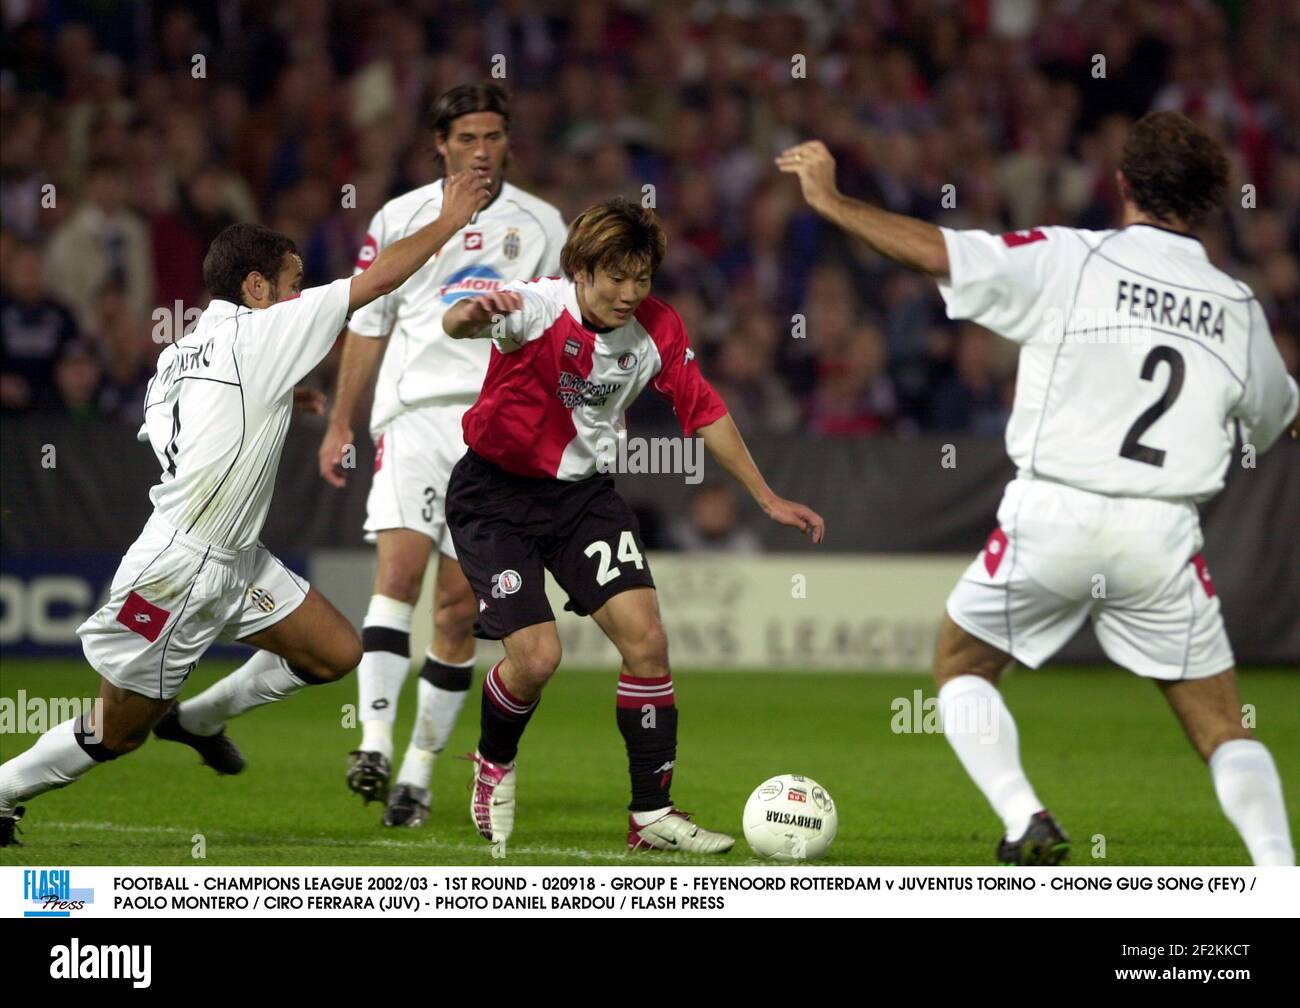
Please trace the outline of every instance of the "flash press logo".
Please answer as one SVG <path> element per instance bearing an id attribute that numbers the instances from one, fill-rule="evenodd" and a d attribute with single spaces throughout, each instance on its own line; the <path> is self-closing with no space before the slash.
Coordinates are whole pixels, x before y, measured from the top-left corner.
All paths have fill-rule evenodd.
<path id="1" fill-rule="evenodd" d="M 51 961 L 49 973 L 52 978 L 76 980 L 96 979 L 131 980 L 134 989 L 148 988 L 151 984 L 152 945 L 84 945 L 74 937 L 67 945 L 53 945 L 50 950 Z"/>
<path id="2" fill-rule="evenodd" d="M 83 910 L 86 905 L 94 903 L 94 892 L 92 888 L 72 889 L 70 869 L 26 869 L 23 873 L 23 900 L 32 908 L 23 910 L 23 917 L 70 917 L 73 910 Z"/>

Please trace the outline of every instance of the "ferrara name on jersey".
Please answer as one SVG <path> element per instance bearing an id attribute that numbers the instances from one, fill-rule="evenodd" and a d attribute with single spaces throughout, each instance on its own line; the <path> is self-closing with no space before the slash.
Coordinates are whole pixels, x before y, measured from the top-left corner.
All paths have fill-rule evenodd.
<path id="1" fill-rule="evenodd" d="M 1244 439 L 1260 452 L 1270 447 L 1296 414 L 1300 393 L 1285 368 L 1260 305 L 1248 287 L 1213 266 L 1197 238 L 1150 225 L 1135 224 L 1120 230 L 1090 231 L 1051 226 L 1001 235 L 942 229 L 951 272 L 939 285 L 950 318 L 974 321 L 1021 345 L 1015 399 L 1006 434 L 1007 449 L 1022 478 L 1050 479 L 1100 494 L 1201 501 L 1221 490 L 1239 422 Z"/>

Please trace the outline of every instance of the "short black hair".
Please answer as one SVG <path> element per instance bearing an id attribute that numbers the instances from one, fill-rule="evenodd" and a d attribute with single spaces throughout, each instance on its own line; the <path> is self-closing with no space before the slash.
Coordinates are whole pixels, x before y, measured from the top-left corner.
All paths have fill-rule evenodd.
<path id="1" fill-rule="evenodd" d="M 480 112 L 492 112 L 501 115 L 507 132 L 510 124 L 510 99 L 504 87 L 492 81 L 484 81 L 479 83 L 459 85 L 441 94 L 435 101 L 429 113 L 429 125 L 435 140 L 445 141 L 450 132 L 453 121 L 461 116 Z"/>
<path id="2" fill-rule="evenodd" d="M 1125 143 L 1119 167 L 1128 184 L 1132 201 L 1141 210 L 1158 220 L 1176 218 L 1192 228 L 1200 223 L 1210 211 L 1222 202 L 1227 183 L 1228 163 L 1221 146 L 1189 117 L 1172 110 L 1146 114 L 1132 128 Z"/>
<path id="3" fill-rule="evenodd" d="M 242 304 L 242 284 L 248 273 L 256 271 L 274 283 L 279 274 L 286 253 L 296 253 L 296 246 L 289 237 L 254 223 L 236 223 L 224 228 L 210 244 L 203 263 L 203 281 L 213 298 L 229 301 L 237 305 Z"/>

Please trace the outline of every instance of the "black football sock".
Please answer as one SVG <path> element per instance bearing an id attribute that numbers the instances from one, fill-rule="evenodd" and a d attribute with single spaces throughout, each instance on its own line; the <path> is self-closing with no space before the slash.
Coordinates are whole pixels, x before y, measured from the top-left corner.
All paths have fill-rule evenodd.
<path id="1" fill-rule="evenodd" d="M 655 678 L 636 678 L 625 672 L 620 675 L 617 694 L 617 721 L 628 751 L 632 798 L 628 809 L 633 812 L 657 810 L 671 805 L 670 788 L 676 756 L 678 716 L 671 676 Z"/>
<path id="2" fill-rule="evenodd" d="M 503 765 L 511 763 L 516 758 L 520 739 L 539 701 L 525 702 L 512 695 L 500 677 L 500 662 L 498 662 L 484 679 L 481 712 L 481 732 L 478 748 L 479 754 L 490 762 Z"/>

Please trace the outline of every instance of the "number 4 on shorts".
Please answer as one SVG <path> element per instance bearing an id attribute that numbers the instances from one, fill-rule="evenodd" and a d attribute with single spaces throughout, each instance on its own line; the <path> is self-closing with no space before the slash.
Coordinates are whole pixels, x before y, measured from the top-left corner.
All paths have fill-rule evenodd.
<path id="1" fill-rule="evenodd" d="M 594 541 L 585 548 L 584 553 L 587 557 L 599 556 L 599 563 L 596 579 L 598 585 L 603 586 L 621 574 L 617 565 L 610 565 L 614 552 L 607 541 Z M 620 535 L 617 550 L 617 560 L 621 562 L 632 562 L 638 570 L 644 569 L 644 559 L 630 530 L 623 530 Z"/>

